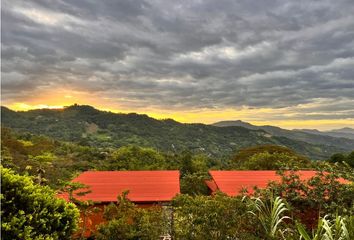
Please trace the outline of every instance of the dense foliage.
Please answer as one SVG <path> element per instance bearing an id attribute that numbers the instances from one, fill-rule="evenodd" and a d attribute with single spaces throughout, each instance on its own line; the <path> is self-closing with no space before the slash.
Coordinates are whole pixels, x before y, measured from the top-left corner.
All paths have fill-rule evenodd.
<path id="1" fill-rule="evenodd" d="M 47 137 L 28 134 L 16 134 L 8 128 L 2 128 L 1 149 L 1 162 L 3 166 L 10 168 L 21 174 L 28 174 L 35 177 L 36 182 L 40 181 L 44 184 L 48 184 L 53 187 L 59 187 L 59 180 L 69 180 L 78 172 L 97 168 L 103 163 L 107 153 L 105 153 L 96 148 L 76 145 L 77 144 L 56 141 Z"/>
<path id="2" fill-rule="evenodd" d="M 153 149 L 149 148 L 142 148 L 135 146 L 126 146 L 120 148 L 112 153 L 110 157 L 105 166 L 106 170 L 151 170 L 166 169 L 167 165 L 165 157 L 161 154 Z"/>
<path id="3" fill-rule="evenodd" d="M 214 196 L 197 196 L 193 197 L 188 195 L 181 195 L 175 198 L 173 202 L 174 210 L 174 232 L 176 239 L 200 240 L 205 239 L 215 240 L 224 239 L 246 239 L 247 237 L 256 236 L 258 230 L 255 224 L 255 219 L 250 216 L 246 205 L 240 197 L 228 197 L 222 194 L 218 194 Z"/>
<path id="4" fill-rule="evenodd" d="M 352 152 L 348 154 L 338 153 L 334 154 L 330 157 L 328 161 L 331 163 L 345 163 L 352 167 L 354 167 L 354 151 L 352 151 Z"/>
<path id="5" fill-rule="evenodd" d="M 154 206 L 147 208 L 140 208 L 129 201 L 126 197 L 127 193 L 123 193 L 122 196 L 118 196 L 117 204 L 112 203 L 112 204 L 105 208 L 105 217 L 108 223 L 100 225 L 96 234 L 97 240 L 131 240 L 135 239 L 148 240 L 154 240 L 159 239 L 160 236 L 170 232 L 170 226 L 168 226 L 168 220 L 170 217 L 169 211 L 160 206 Z"/>
<path id="6" fill-rule="evenodd" d="M 288 210 L 284 201 L 279 196 L 274 199 L 272 195 L 269 199 L 253 198 L 248 198 L 250 213 L 257 217 L 258 223 L 261 227 L 262 231 L 260 235 L 267 239 L 278 239 L 285 238 L 285 235 L 290 235 L 281 229 L 286 227 L 285 221 L 290 218 L 285 215 Z"/>
<path id="7" fill-rule="evenodd" d="M 257 217 L 264 232 L 255 239 L 279 240 L 281 239 L 292 240 L 298 239 L 311 240 L 350 240 L 354 238 L 354 216 L 341 216 L 337 215 L 333 217 L 326 215 L 317 219 L 317 226 L 309 232 L 303 224 L 289 215 L 288 214 L 288 204 L 279 196 L 275 198 L 248 198 L 247 200 L 253 208 L 251 208 L 250 213 Z"/>
<path id="8" fill-rule="evenodd" d="M 354 239 L 354 216 L 349 216 L 343 217 L 338 215 L 333 219 L 329 219 L 329 217 L 325 216 L 319 219 L 317 228 L 313 231 L 311 233 L 307 232 L 305 228 L 301 224 L 297 223 L 296 225 L 299 233 L 302 239 L 307 240 L 327 239 L 334 240 L 350 240 Z"/>
<path id="9" fill-rule="evenodd" d="M 1 194 L 1 231 L 2 239 L 7 240 L 13 240 L 17 239 L 21 240 L 42 239 L 52 240 L 61 239 L 70 239 L 71 235 L 76 228 L 79 213 L 75 206 L 55 197 L 55 192 L 48 187 L 45 187 L 35 184 L 30 177 L 17 175 L 11 170 L 5 168 L 1 168 L 1 181 L 2 185 Z"/>
<path id="10" fill-rule="evenodd" d="M 1 159 L 3 165 L 13 169 L 17 172 L 22 174 L 26 173 L 35 177 L 37 182 L 41 179 L 42 184 L 47 184 L 55 188 L 60 187 L 60 181 L 69 180 L 79 172 L 87 170 L 140 170 L 179 169 L 181 172 L 181 177 L 182 192 L 198 192 L 208 193 L 203 180 L 208 177 L 208 169 L 213 168 L 223 168 L 221 161 L 212 159 L 202 154 L 193 154 L 189 151 L 185 151 L 180 153 L 167 153 L 159 152 L 151 148 L 144 148 L 136 146 L 125 146 L 115 150 L 109 149 L 101 149 L 64 142 L 56 141 L 46 137 L 29 134 L 20 135 L 13 132 L 7 128 L 2 128 L 2 152 Z"/>
<path id="11" fill-rule="evenodd" d="M 238 120 L 234 121 L 223 121 L 215 123 L 212 125 L 222 127 L 239 126 L 254 130 L 262 130 L 266 132 L 271 136 L 284 137 L 304 142 L 311 143 L 316 145 L 321 144 L 329 146 L 334 146 L 343 149 L 352 150 L 352 146 L 354 145 L 354 135 L 353 133 L 354 129 L 349 128 L 345 128 L 332 131 L 328 131 L 324 132 L 313 129 L 314 130 L 302 129 L 297 129 L 289 130 L 281 128 L 274 126 L 264 125 L 266 126 L 259 126 L 253 125 L 249 123 Z"/>
<path id="12" fill-rule="evenodd" d="M 347 228 L 349 236 L 353 236 L 354 223 L 353 218 L 353 184 L 341 184 L 338 180 L 339 176 L 354 181 L 354 170 L 352 163 L 353 153 L 335 154 L 326 161 L 312 161 L 307 157 L 287 147 L 275 145 L 279 144 L 293 146 L 294 142 L 284 138 L 280 141 L 267 137 L 263 138 L 262 131 L 249 131 L 242 128 L 217 128 L 204 125 L 190 125 L 180 124 L 170 120 L 160 121 L 137 115 L 120 115 L 98 111 L 89 107 L 75 106 L 60 111 L 45 110 L 22 113 L 10 112 L 10 117 L 29 130 L 2 128 L 1 149 L 1 165 L 7 168 L 2 170 L 2 228 L 4 239 L 69 239 L 75 226 L 78 212 L 74 205 L 68 204 L 55 198 L 51 189 L 57 189 L 67 182 L 63 190 L 69 193 L 82 187 L 68 182 L 80 172 L 88 170 L 145 170 L 180 169 L 180 177 L 181 194 L 174 199 L 171 207 L 158 205 L 148 208 L 140 208 L 127 200 L 124 195 L 119 197 L 117 202 L 106 208 L 105 213 L 106 223 L 100 226 L 95 239 L 156 239 L 163 234 L 170 234 L 176 239 L 273 239 L 312 239 L 312 229 L 318 229 L 318 236 L 326 233 L 326 224 L 332 228 L 336 235 L 343 233 L 335 228 Z M 280 172 L 283 181 L 277 183 L 270 183 L 267 190 L 257 190 L 253 196 L 228 197 L 220 193 L 210 196 L 205 181 L 210 178 L 208 173 L 209 169 L 237 169 L 274 170 L 319 169 L 318 175 L 307 181 L 301 181 L 296 172 Z M 92 202 L 82 202 L 71 199 L 81 211 L 81 219 L 84 223 L 94 211 Z M 306 148 L 300 144 L 293 148 L 309 155 Z M 82 228 L 73 236 L 84 237 L 86 229 Z M 222 134 L 222 144 L 229 147 L 214 147 Z M 224 150 L 231 157 L 214 157 Z M 19 194 L 19 197 L 9 199 L 7 194 Z M 157 137 L 154 131 L 158 132 L 160 128 L 164 136 Z M 248 139 L 250 135 L 256 136 L 252 141 Z M 232 144 L 227 143 L 228 139 L 232 139 Z M 32 134 L 42 132 L 46 135 Z M 36 200 L 25 201 L 31 198 Z M 34 211 L 33 216 L 28 215 Z"/>
<path id="13" fill-rule="evenodd" d="M 322 216 L 329 215 L 333 217 L 337 214 L 344 216 L 346 215 L 350 216 L 354 215 L 354 185 L 341 183 L 339 180 L 339 176 L 333 168 L 331 173 L 319 171 L 315 176 L 307 180 L 301 180 L 299 174 L 296 172 L 278 172 L 282 177 L 281 182 L 271 182 L 266 190 L 259 190 L 257 194 L 263 198 L 268 199 L 273 197 L 271 196 L 281 196 L 290 206 L 290 211 L 292 216 L 297 219 L 310 228 L 315 227 L 319 215 Z M 347 179 L 353 178 L 348 176 Z"/>
<path id="14" fill-rule="evenodd" d="M 290 149 L 281 146 L 269 145 L 262 145 L 264 146 L 259 146 L 242 149 L 235 154 L 231 160 L 230 167 L 238 169 L 264 170 L 291 169 L 295 167 L 300 167 L 305 168 L 309 166 L 311 162 L 308 158 L 300 155 Z"/>

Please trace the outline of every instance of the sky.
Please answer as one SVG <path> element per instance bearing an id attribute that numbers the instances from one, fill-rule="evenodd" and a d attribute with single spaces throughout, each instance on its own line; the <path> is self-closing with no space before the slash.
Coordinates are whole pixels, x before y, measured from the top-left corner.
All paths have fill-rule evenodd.
<path id="1" fill-rule="evenodd" d="M 258 125 L 268 124 L 288 128 L 315 128 L 323 130 L 344 127 L 354 127 L 354 0 L 269 0 L 265 1 L 253 0 L 189 0 L 183 1 L 173 0 L 74 0 L 2 0 L 1 51 L 2 55 L 1 104 L 16 110 L 26 110 L 36 108 L 58 108 L 76 103 L 92 105 L 97 108 L 117 112 L 133 112 L 144 113 L 157 118 L 173 118 L 179 121 L 211 123 L 223 120 L 242 120 Z"/>

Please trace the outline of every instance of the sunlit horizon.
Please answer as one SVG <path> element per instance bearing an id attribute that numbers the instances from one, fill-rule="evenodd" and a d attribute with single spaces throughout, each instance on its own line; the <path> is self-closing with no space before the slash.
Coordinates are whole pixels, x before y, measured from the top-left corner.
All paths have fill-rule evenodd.
<path id="1" fill-rule="evenodd" d="M 239 110 L 227 109 L 217 109 L 211 110 L 205 109 L 189 111 L 178 111 L 172 112 L 168 110 L 158 109 L 151 109 L 147 110 L 139 109 L 128 109 L 124 108 L 120 109 L 112 106 L 108 107 L 107 105 L 99 105 L 77 101 L 75 102 L 66 102 L 63 104 L 50 105 L 44 104 L 35 104 L 33 105 L 25 103 L 21 103 L 3 104 L 3 106 L 15 111 L 27 111 L 37 109 L 60 109 L 77 104 L 80 105 L 88 105 L 102 111 L 107 111 L 115 113 L 122 113 L 126 114 L 130 113 L 145 114 L 153 118 L 161 120 L 162 119 L 171 119 L 183 123 L 195 123 L 212 124 L 221 121 L 236 121 L 238 120 L 249 123 L 256 126 L 260 126 L 269 125 L 291 130 L 294 129 L 316 129 L 321 131 L 325 131 L 343 128 L 347 127 L 354 128 L 354 119 L 344 119 L 328 120 L 324 119 L 318 120 L 267 120 L 255 120 L 251 117 L 247 117 L 247 114 L 251 114 L 256 112 L 263 113 L 273 111 L 270 109 L 243 109 Z"/>
<path id="2" fill-rule="evenodd" d="M 100 109 L 126 113 L 130 112 L 143 113 L 155 118 L 171 118 L 184 123 L 210 123 L 229 120 L 241 120 L 256 125 L 272 125 L 288 129 L 303 128 L 325 130 L 347 127 L 354 128 L 354 49 L 352 33 L 354 28 L 353 12 L 354 5 L 347 2 L 318 1 L 314 3 L 287 1 L 281 4 L 276 2 L 228 1 L 188 1 L 187 5 L 176 1 L 125 1 L 112 4 L 102 1 L 83 3 L 60 1 L 55 4 L 29 0 L 25 1 L 7 1 L 1 10 L 5 13 L 2 19 L 2 68 L 1 97 L 4 105 L 17 110 L 41 108 L 58 108 L 76 103 L 90 105 Z"/>

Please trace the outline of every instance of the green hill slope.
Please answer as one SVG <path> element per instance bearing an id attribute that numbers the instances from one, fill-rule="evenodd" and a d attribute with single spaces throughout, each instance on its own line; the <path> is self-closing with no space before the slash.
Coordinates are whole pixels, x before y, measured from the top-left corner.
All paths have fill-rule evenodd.
<path id="1" fill-rule="evenodd" d="M 246 147 L 258 145 L 273 144 L 286 146 L 313 159 L 324 159 L 336 152 L 346 151 L 346 149 L 340 147 L 311 144 L 301 141 L 295 140 L 282 136 L 272 136 L 268 133 L 262 130 L 253 130 L 242 127 L 235 126 L 227 127 L 219 127 L 202 124 L 183 124 L 170 119 L 164 120 L 158 120 L 151 118 L 146 115 L 141 115 L 133 113 L 129 114 L 119 114 L 110 112 L 100 111 L 90 106 L 84 106 L 75 105 L 62 109 L 47 109 L 33 110 L 25 112 L 16 112 L 4 107 L 1 108 L 2 116 L 2 124 L 7 127 L 13 128 L 17 131 L 27 131 L 36 134 L 42 134 L 60 140 L 76 142 L 83 145 L 88 145 L 100 147 L 118 147 L 129 144 L 133 144 L 150 147 L 165 151 L 179 151 L 187 149 L 199 152 L 204 152 L 213 156 L 220 157 L 229 155 L 236 150 Z"/>
<path id="2" fill-rule="evenodd" d="M 354 140 L 354 129 L 350 128 L 344 128 L 340 129 L 337 129 L 329 131 L 319 131 L 315 129 L 300 129 L 296 131 L 299 131 L 308 133 L 312 133 L 317 135 L 321 135 L 330 136 L 338 138 L 345 138 Z"/>
<path id="3" fill-rule="evenodd" d="M 323 145 L 332 146 L 349 151 L 354 150 L 354 139 L 345 138 L 341 135 L 336 136 L 332 135 L 329 135 L 325 132 L 321 132 L 317 130 L 313 130 L 312 132 L 308 132 L 300 130 L 288 130 L 273 126 L 257 126 L 237 120 L 235 121 L 225 121 L 214 123 L 213 126 L 223 127 L 230 126 L 240 126 L 244 127 L 248 129 L 257 130 L 263 130 L 267 132 L 273 136 L 284 137 L 289 138 L 295 140 L 306 142 L 314 144 L 319 144 Z"/>

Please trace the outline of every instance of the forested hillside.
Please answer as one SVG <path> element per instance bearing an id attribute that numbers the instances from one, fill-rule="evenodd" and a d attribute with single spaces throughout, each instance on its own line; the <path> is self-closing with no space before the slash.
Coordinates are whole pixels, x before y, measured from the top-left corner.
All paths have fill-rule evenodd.
<path id="1" fill-rule="evenodd" d="M 239 126 L 244 127 L 248 129 L 255 130 L 263 130 L 267 132 L 273 136 L 278 136 L 290 138 L 290 139 L 302 141 L 314 144 L 319 144 L 337 147 L 343 149 L 350 151 L 354 149 L 354 138 L 350 138 L 350 132 L 346 133 L 338 133 L 338 134 L 331 132 L 323 132 L 316 130 L 309 131 L 303 130 L 291 130 L 283 129 L 278 127 L 266 125 L 267 126 L 257 126 L 241 121 L 238 120 L 234 121 L 223 121 L 212 124 L 215 126 L 222 127 Z"/>
<path id="2" fill-rule="evenodd" d="M 315 227 L 319 216 L 326 216 L 324 220 L 340 222 L 341 228 L 348 228 L 346 239 L 352 239 L 354 231 L 349 227 L 353 226 L 353 186 L 348 184 L 341 184 L 336 180 L 338 176 L 353 180 L 352 171 L 354 152 L 348 155 L 333 155 L 329 161 L 313 161 L 287 148 L 273 145 L 252 147 L 240 150 L 230 158 L 222 161 L 202 154 L 194 154 L 190 152 L 166 153 L 157 151 L 151 148 L 143 148 L 136 146 L 126 146 L 116 149 L 81 146 L 74 143 L 58 141 L 47 137 L 24 133 L 15 133 L 7 128 L 2 128 L 1 148 L 1 178 L 5 191 L 1 192 L 2 206 L 2 234 L 5 240 L 21 239 L 87 239 L 77 235 L 86 231 L 83 227 L 77 228 L 80 223 L 77 213 L 93 214 L 87 210 L 91 201 L 75 201 L 67 203 L 54 197 L 54 190 L 80 187 L 68 181 L 81 172 L 88 170 L 139 170 L 178 169 L 180 173 L 180 187 L 181 193 L 172 200 L 171 205 L 174 222 L 172 235 L 174 239 L 184 240 L 217 239 L 230 239 L 233 235 L 240 239 L 282 239 L 279 230 L 291 233 L 286 239 L 300 239 L 300 235 L 314 228 L 321 230 L 323 226 Z M 106 223 L 99 226 L 97 232 L 90 239 L 142 239 L 153 240 L 172 229 L 168 227 L 160 228 L 168 223 L 164 217 L 166 213 L 159 208 L 139 208 L 123 196 L 118 196 L 117 204 L 111 204 L 105 208 L 111 215 L 104 215 Z M 221 193 L 211 196 L 204 180 L 211 178 L 208 174 L 209 169 L 269 170 L 290 169 L 313 169 L 330 170 L 331 175 L 325 175 L 321 172 L 307 182 L 299 181 L 298 175 L 282 175 L 281 183 L 269 183 L 269 189 L 259 190 L 254 194 L 257 198 L 246 196 L 229 197 Z M 289 217 L 290 221 L 279 225 L 274 237 L 263 238 L 271 233 L 262 225 L 263 221 L 269 221 L 268 212 L 261 213 L 255 204 L 271 203 L 275 202 L 274 195 L 283 197 L 276 208 L 283 207 L 279 214 Z M 284 203 L 291 207 L 285 210 Z M 305 230 L 298 231 L 299 226 Z"/>
<path id="3" fill-rule="evenodd" d="M 261 130 L 255 131 L 240 127 L 228 127 L 222 128 L 199 124 L 183 124 L 170 120 L 159 121 L 143 115 L 131 114 L 117 114 L 99 111 L 87 106 L 74 106 L 61 110 L 38 110 L 27 112 L 16 112 L 3 108 L 3 115 L 6 125 L 15 128 L 1 127 L 1 177 L 5 190 L 1 195 L 3 211 L 2 234 L 5 240 L 24 239 L 72 239 L 142 239 L 153 240 L 168 232 L 173 238 L 182 240 L 219 239 L 230 239 L 235 236 L 239 239 L 262 239 L 269 235 L 266 239 L 282 239 L 280 231 L 292 233 L 285 239 L 297 239 L 316 228 L 322 231 L 321 220 L 317 216 L 324 216 L 323 221 L 331 217 L 326 224 L 341 221 L 341 229 L 348 228 L 345 239 L 351 239 L 354 233 L 350 228 L 353 224 L 353 185 L 338 183 L 337 177 L 353 180 L 354 151 L 349 154 L 335 154 L 325 161 L 315 161 L 289 148 L 276 145 L 256 145 L 260 143 L 273 143 L 287 145 L 307 151 L 324 147 L 279 137 L 270 137 L 268 133 Z M 78 174 L 90 170 L 102 171 L 129 170 L 180 170 L 180 194 L 173 199 L 169 210 L 163 211 L 161 207 L 140 208 L 122 195 L 117 197 L 117 203 L 105 207 L 105 211 L 114 214 L 104 216 L 106 223 L 98 225 L 97 231 L 89 238 L 84 238 L 85 228 L 80 225 L 85 217 L 79 218 L 79 210 L 82 216 L 90 216 L 97 208 L 90 208 L 94 202 L 71 200 L 70 204 L 54 197 L 59 191 L 70 191 L 76 189 L 86 191 L 83 186 L 70 182 Z M 243 196 L 229 197 L 221 193 L 210 196 L 210 191 L 205 182 L 211 178 L 208 171 L 213 170 L 261 170 L 316 169 L 321 170 L 307 182 L 300 181 L 295 171 L 288 175 L 281 175 L 281 183 L 268 183 L 268 189 L 258 189 L 253 196 Z M 290 221 L 279 225 L 278 230 L 272 235 L 260 222 L 269 216 L 256 205 L 264 203 L 284 208 L 280 212 Z M 215 145 L 232 140 L 236 143 L 229 148 L 229 156 L 221 158 L 215 156 L 206 149 L 190 147 L 196 137 L 204 144 L 206 139 Z M 152 139 L 156 145 L 176 138 L 180 140 L 179 144 L 162 151 L 155 148 L 141 147 L 136 144 Z M 135 144 L 129 144 L 116 136 L 135 137 Z M 171 210 L 173 215 L 173 232 L 165 217 Z M 165 136 L 157 133 L 160 127 L 165 134 L 170 130 L 172 134 Z M 254 147 L 238 149 L 247 144 Z M 290 209 L 284 209 L 285 202 Z M 274 194 L 283 198 L 273 198 Z M 326 171 L 332 174 L 325 174 L 320 171 Z M 41 135 L 42 130 L 47 136 Z"/>
<path id="4" fill-rule="evenodd" d="M 221 157 L 228 156 L 235 151 L 245 147 L 268 144 L 282 145 L 290 148 L 313 159 L 324 159 L 337 152 L 349 152 L 348 148 L 330 145 L 310 144 L 306 142 L 292 139 L 282 136 L 272 136 L 263 130 L 252 130 L 237 126 L 225 127 L 222 128 L 203 124 L 183 124 L 170 119 L 163 120 L 159 120 L 151 118 L 146 115 L 141 115 L 133 113 L 129 114 L 120 114 L 98 110 L 90 106 L 73 105 L 62 109 L 45 109 L 33 110 L 25 112 L 16 112 L 4 107 L 1 108 L 3 126 L 11 128 L 17 131 L 45 135 L 58 140 L 75 142 L 84 146 L 92 146 L 105 148 L 109 147 L 114 148 L 131 144 L 147 147 L 152 147 L 160 150 L 173 152 L 177 151 L 188 150 L 195 152 L 205 153 L 211 156 Z"/>
<path id="5" fill-rule="evenodd" d="M 318 135 L 330 136 L 338 138 L 345 138 L 354 140 L 354 129 L 350 128 L 342 128 L 340 129 L 336 129 L 329 131 L 319 131 L 315 129 L 299 129 L 298 131 L 315 134 Z"/>

